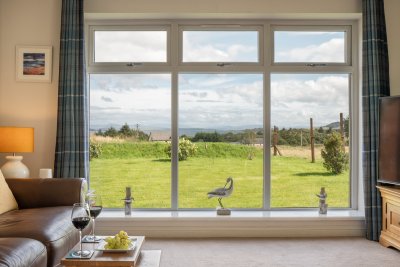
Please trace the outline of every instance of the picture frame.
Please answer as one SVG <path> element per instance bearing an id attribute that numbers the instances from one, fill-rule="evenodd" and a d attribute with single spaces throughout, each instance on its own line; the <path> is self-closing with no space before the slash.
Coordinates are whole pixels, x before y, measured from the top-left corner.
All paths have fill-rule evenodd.
<path id="1" fill-rule="evenodd" d="M 16 81 L 23 82 L 46 82 L 50 83 L 52 75 L 52 46 L 16 46 Z"/>

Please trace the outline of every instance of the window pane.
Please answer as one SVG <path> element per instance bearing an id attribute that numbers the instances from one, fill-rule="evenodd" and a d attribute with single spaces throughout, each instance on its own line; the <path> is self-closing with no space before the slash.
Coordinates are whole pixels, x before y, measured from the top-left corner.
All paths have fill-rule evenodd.
<path id="1" fill-rule="evenodd" d="M 167 74 L 90 74 L 90 121 L 91 143 L 100 145 L 101 152 L 98 158 L 92 158 L 90 164 L 90 184 L 91 188 L 101 193 L 103 200 L 103 205 L 110 208 L 123 207 L 123 200 L 126 186 L 131 186 L 134 199 L 133 207 L 140 208 L 169 208 L 171 195 L 171 177 L 170 172 L 171 166 L 170 159 L 165 151 L 168 147 L 171 134 L 171 76 Z"/>
<path id="2" fill-rule="evenodd" d="M 94 44 L 94 61 L 97 62 L 167 62 L 167 31 L 95 31 Z"/>
<path id="3" fill-rule="evenodd" d="M 258 31 L 183 31 L 183 62 L 259 62 L 258 47 Z"/>
<path id="4" fill-rule="evenodd" d="M 224 187 L 227 177 L 233 177 L 234 187 L 233 194 L 227 199 L 223 199 L 223 204 L 231 208 L 262 208 L 263 177 L 263 74 L 179 74 L 179 137 L 190 139 L 197 148 L 197 152 L 186 160 L 179 161 L 179 208 L 215 208 L 218 204 L 217 199 L 208 199 L 207 195 L 213 188 Z"/>
<path id="5" fill-rule="evenodd" d="M 349 75 L 345 74 L 272 74 L 271 79 L 271 125 L 278 127 L 277 131 L 272 133 L 271 144 L 276 145 L 279 153 L 274 154 L 274 148 L 271 149 L 271 195 L 271 207 L 318 207 L 319 201 L 315 194 L 320 192 L 320 187 L 325 187 L 328 196 L 327 201 L 329 207 L 349 207 L 350 171 L 346 170 L 340 174 L 333 174 L 324 167 L 321 152 L 324 141 L 333 133 L 342 134 L 340 130 L 340 113 L 343 113 L 343 137 L 345 144 L 344 148 L 347 154 L 349 150 Z M 310 118 L 312 118 L 315 144 L 315 163 L 311 163 L 310 128 Z M 274 143 L 274 134 L 277 138 Z"/>
<path id="6" fill-rule="evenodd" d="M 274 52 L 275 62 L 300 62 L 343 63 L 346 61 L 345 54 L 345 32 L 334 32 L 312 31 L 274 31 Z"/>

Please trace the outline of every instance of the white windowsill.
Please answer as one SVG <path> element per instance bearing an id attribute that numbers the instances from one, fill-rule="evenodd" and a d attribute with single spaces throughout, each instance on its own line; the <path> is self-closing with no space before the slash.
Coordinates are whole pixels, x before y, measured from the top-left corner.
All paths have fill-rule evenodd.
<path id="1" fill-rule="evenodd" d="M 163 238 L 195 238 L 222 237 L 318 237 L 365 236 L 365 219 L 363 211 L 351 210 L 329 210 L 327 215 L 318 215 L 318 210 L 300 211 L 232 211 L 231 216 L 218 216 L 215 211 L 132 211 L 132 216 L 125 216 L 123 210 L 113 211 L 105 210 L 96 220 L 96 234 L 111 235 L 122 229 L 133 235 L 144 235 L 148 237 Z"/>
<path id="2" fill-rule="evenodd" d="M 225 216 L 217 215 L 215 211 L 152 211 L 148 210 L 142 211 L 132 211 L 131 216 L 125 216 L 123 210 L 105 210 L 100 214 L 99 220 L 119 220 L 123 219 L 130 220 L 137 220 L 150 218 L 155 219 L 212 219 L 246 219 L 250 220 L 255 219 L 286 219 L 307 220 L 312 219 L 316 220 L 337 219 L 352 219 L 357 220 L 364 219 L 364 211 L 354 210 L 328 210 L 328 214 L 324 215 L 319 214 L 317 210 L 301 210 L 279 211 L 232 211 L 230 216 Z"/>

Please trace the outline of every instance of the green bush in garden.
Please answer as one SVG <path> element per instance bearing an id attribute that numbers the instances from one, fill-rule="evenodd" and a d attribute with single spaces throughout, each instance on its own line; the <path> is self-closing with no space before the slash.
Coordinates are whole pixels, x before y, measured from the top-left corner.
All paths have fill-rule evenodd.
<path id="1" fill-rule="evenodd" d="M 94 158 L 99 158 L 102 152 L 102 145 L 96 142 L 94 142 L 90 141 L 89 150 L 89 159 L 92 160 Z"/>
<path id="2" fill-rule="evenodd" d="M 348 167 L 349 158 L 348 154 L 343 151 L 343 142 L 340 134 L 336 132 L 332 132 L 332 133 L 328 135 L 324 142 L 324 147 L 321 151 L 321 155 L 324 161 L 323 165 L 326 169 L 334 174 L 340 174 L 349 168 Z"/>
<path id="3" fill-rule="evenodd" d="M 190 140 L 183 138 L 179 140 L 178 155 L 178 156 L 179 161 L 187 160 L 188 157 L 193 156 L 196 154 L 197 150 L 197 146 L 190 141 Z M 171 144 L 170 142 L 168 147 L 166 147 L 165 152 L 168 156 L 169 157 L 171 157 Z"/>

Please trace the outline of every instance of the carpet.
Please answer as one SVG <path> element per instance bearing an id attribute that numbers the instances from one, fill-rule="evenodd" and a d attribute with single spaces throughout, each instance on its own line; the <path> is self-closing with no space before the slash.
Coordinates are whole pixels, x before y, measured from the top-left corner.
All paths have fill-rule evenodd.
<path id="1" fill-rule="evenodd" d="M 260 239 L 248 238 L 235 238 L 229 239 L 146 239 L 143 249 L 158 249 L 162 250 L 160 267 L 211 267 L 215 266 L 238 267 L 289 266 L 349 266 L 400 267 L 400 252 L 391 248 L 385 248 L 378 243 L 361 238 L 264 238 Z"/>

